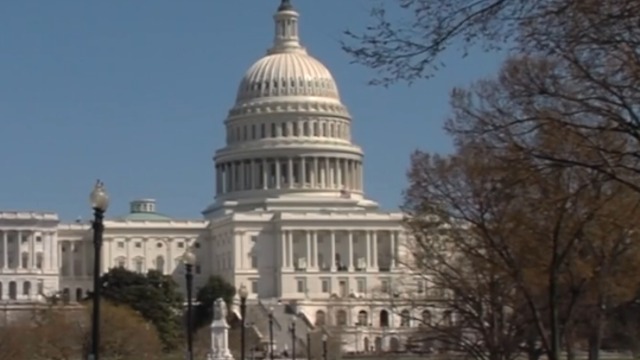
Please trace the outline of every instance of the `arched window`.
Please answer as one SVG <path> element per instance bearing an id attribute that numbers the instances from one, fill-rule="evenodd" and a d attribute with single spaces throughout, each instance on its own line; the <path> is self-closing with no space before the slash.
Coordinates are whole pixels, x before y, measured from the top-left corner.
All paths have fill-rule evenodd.
<path id="1" fill-rule="evenodd" d="M 389 325 L 389 315 L 388 311 L 384 310 L 381 310 L 379 315 L 379 319 L 380 327 L 388 327 Z"/>
<path id="2" fill-rule="evenodd" d="M 336 325 L 341 326 L 346 326 L 347 324 L 347 315 L 346 311 L 341 309 L 336 311 Z"/>
<path id="3" fill-rule="evenodd" d="M 23 281 L 23 295 L 28 296 L 31 294 L 31 284 L 29 281 L 25 281 L 24 283 Z"/>
<path id="4" fill-rule="evenodd" d="M 143 258 L 142 258 L 139 257 L 134 260 L 134 267 L 135 271 L 139 273 L 143 273 L 144 271 L 144 263 Z"/>
<path id="5" fill-rule="evenodd" d="M 83 290 L 82 288 L 78 288 L 76 289 L 76 293 L 75 295 L 76 301 L 82 301 L 83 299 Z"/>
<path id="6" fill-rule="evenodd" d="M 432 316 L 430 311 L 426 310 L 424 310 L 421 315 L 423 324 L 428 326 L 431 325 L 432 320 Z"/>
<path id="7" fill-rule="evenodd" d="M 10 283 L 9 281 L 9 299 L 12 300 L 16 300 L 17 298 L 17 285 L 15 281 L 11 281 Z"/>
<path id="8" fill-rule="evenodd" d="M 318 326 L 324 326 L 326 323 L 326 316 L 324 311 L 320 310 L 318 310 L 315 315 L 315 325 Z"/>
<path id="9" fill-rule="evenodd" d="M 366 311 L 362 310 L 358 313 L 358 323 L 357 325 L 363 326 L 367 326 L 369 322 L 368 319 L 368 314 Z"/>
<path id="10" fill-rule="evenodd" d="M 403 327 L 410 327 L 410 320 L 411 314 L 410 316 L 410 311 L 406 309 L 405 309 L 401 311 L 401 321 L 400 326 Z"/>
<path id="11" fill-rule="evenodd" d="M 161 273 L 164 274 L 165 270 L 165 261 L 163 256 L 162 255 L 158 255 L 156 258 L 155 264 L 156 266 L 156 270 Z"/>

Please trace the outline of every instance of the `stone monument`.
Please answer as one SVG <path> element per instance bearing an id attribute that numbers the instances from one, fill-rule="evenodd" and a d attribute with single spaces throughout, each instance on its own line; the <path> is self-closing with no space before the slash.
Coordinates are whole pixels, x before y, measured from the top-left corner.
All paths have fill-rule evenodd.
<path id="1" fill-rule="evenodd" d="M 223 299 L 219 298 L 214 302 L 213 309 L 213 320 L 211 326 L 211 348 L 206 360 L 233 360 L 233 357 L 229 349 L 228 334 L 229 326 L 226 320 L 227 316 L 227 308 Z"/>

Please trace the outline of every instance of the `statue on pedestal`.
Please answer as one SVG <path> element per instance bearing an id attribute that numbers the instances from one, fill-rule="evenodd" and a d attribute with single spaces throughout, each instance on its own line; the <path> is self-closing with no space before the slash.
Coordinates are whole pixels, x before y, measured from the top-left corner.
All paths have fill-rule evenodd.
<path id="1" fill-rule="evenodd" d="M 234 360 L 228 346 L 228 334 L 229 326 L 226 320 L 227 316 L 227 305 L 221 297 L 214 302 L 213 309 L 213 320 L 211 326 L 211 347 L 210 352 L 207 357 L 208 360 Z"/>

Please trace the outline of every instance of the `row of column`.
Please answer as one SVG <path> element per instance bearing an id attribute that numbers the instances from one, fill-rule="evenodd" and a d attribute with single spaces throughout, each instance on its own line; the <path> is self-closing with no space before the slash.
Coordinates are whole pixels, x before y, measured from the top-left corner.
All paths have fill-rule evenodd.
<path id="1" fill-rule="evenodd" d="M 255 124 L 229 125 L 227 133 L 227 143 L 230 144 L 243 141 L 250 141 L 268 138 L 293 137 L 313 137 L 336 138 L 349 141 L 351 135 L 349 123 L 342 120 L 338 121 L 298 120 L 296 121 L 278 122 Z"/>
<path id="2" fill-rule="evenodd" d="M 31 271 L 42 270 L 51 270 L 56 269 L 57 261 L 55 246 L 56 232 L 37 232 L 33 230 L 1 230 L 2 248 L 2 270 L 15 269 L 26 269 Z M 40 241 L 36 242 L 36 236 L 40 236 Z M 28 241 L 23 242 L 24 238 Z"/>
<path id="3" fill-rule="evenodd" d="M 216 191 L 217 195 L 238 191 L 255 190 L 303 188 L 314 189 L 341 189 L 362 191 L 363 187 L 363 170 L 361 161 L 349 159 L 320 157 L 291 157 L 287 158 L 273 158 L 253 159 L 221 163 L 216 165 Z"/>
<path id="4" fill-rule="evenodd" d="M 73 277 L 80 276 L 80 277 L 93 275 L 92 253 L 93 249 L 89 242 L 83 241 L 64 241 L 59 246 L 58 251 L 62 260 L 62 275 Z M 63 247 L 66 251 L 62 251 Z M 75 266 L 78 262 L 79 266 Z"/>
<path id="5" fill-rule="evenodd" d="M 365 258 L 367 270 L 374 270 L 379 268 L 379 244 L 378 231 L 372 230 L 351 230 L 346 231 L 347 245 L 347 271 L 355 271 L 354 256 L 354 234 L 365 232 Z M 283 230 L 281 233 L 280 247 L 282 251 L 282 257 L 281 268 L 290 270 L 296 267 L 294 256 L 294 245 L 293 234 L 295 230 Z M 316 271 L 320 269 L 318 262 L 319 257 L 318 244 L 318 235 L 320 231 L 310 230 L 302 230 L 305 234 L 306 248 L 307 269 Z M 399 242 L 399 231 L 384 231 L 390 235 L 385 239 L 388 239 L 388 247 L 390 251 L 390 268 L 395 268 Z M 334 272 L 338 270 L 336 264 L 336 255 L 340 253 L 336 249 L 336 231 L 328 231 L 330 244 L 329 255 L 329 271 Z"/>

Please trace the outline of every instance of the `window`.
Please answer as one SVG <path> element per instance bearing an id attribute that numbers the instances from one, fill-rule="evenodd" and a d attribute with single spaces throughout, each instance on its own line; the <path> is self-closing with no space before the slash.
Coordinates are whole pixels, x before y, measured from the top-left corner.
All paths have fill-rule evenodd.
<path id="1" fill-rule="evenodd" d="M 115 261 L 117 262 L 117 266 L 121 268 L 125 268 L 126 266 L 126 262 L 124 258 L 119 258 Z"/>
<path id="2" fill-rule="evenodd" d="M 358 314 L 358 320 L 357 325 L 362 326 L 367 326 L 369 322 L 368 319 L 368 315 L 367 311 L 363 310 L 361 310 Z"/>
<path id="3" fill-rule="evenodd" d="M 258 260 L 257 256 L 253 255 L 251 257 L 251 268 L 253 269 L 257 269 L 258 267 Z"/>
<path id="4" fill-rule="evenodd" d="M 36 236 L 36 242 L 42 242 L 42 237 L 40 236 Z"/>
<path id="5" fill-rule="evenodd" d="M 381 280 L 381 292 L 384 293 L 388 293 L 389 291 L 389 281 L 387 280 Z"/>
<path id="6" fill-rule="evenodd" d="M 366 293 L 366 279 L 362 278 L 361 279 L 357 279 L 357 292 L 362 294 Z"/>
<path id="7" fill-rule="evenodd" d="M 142 246 L 141 242 L 136 242 L 135 245 L 136 248 L 141 248 Z"/>
<path id="8" fill-rule="evenodd" d="M 155 266 L 156 264 L 156 270 L 159 272 L 164 274 L 165 265 L 165 261 L 163 256 L 160 255 L 156 257 Z"/>
<path id="9" fill-rule="evenodd" d="M 417 279 L 417 293 L 420 294 L 424 293 L 425 288 L 424 283 L 424 281 L 419 279 L 418 281 Z"/>
<path id="10" fill-rule="evenodd" d="M 39 280 L 37 286 L 37 292 L 39 295 L 43 295 L 44 293 L 44 282 L 43 280 Z"/>
<path id="11" fill-rule="evenodd" d="M 184 242 L 178 242 L 177 245 L 178 248 L 184 248 Z"/>
<path id="12" fill-rule="evenodd" d="M 198 242 L 197 241 L 194 245 L 195 248 L 198 249 L 200 248 L 200 243 Z"/>
<path id="13" fill-rule="evenodd" d="M 305 293 L 306 291 L 305 280 L 303 279 L 298 279 L 297 282 L 297 292 L 300 293 Z"/>
<path id="14" fill-rule="evenodd" d="M 256 235 L 252 236 L 251 235 L 251 240 L 254 244 L 255 243 L 258 241 L 258 236 L 254 236 Z"/>
<path id="15" fill-rule="evenodd" d="M 139 258 L 135 260 L 135 271 L 139 273 L 142 273 L 144 270 L 144 265 L 142 259 L 139 259 Z"/>
<path id="16" fill-rule="evenodd" d="M 159 242 L 156 244 L 157 248 L 162 248 L 163 245 L 162 242 Z"/>
<path id="17" fill-rule="evenodd" d="M 38 269 L 42 269 L 43 267 L 43 262 L 44 256 L 43 258 L 43 253 L 39 252 L 36 255 L 36 266 Z"/>
<path id="18" fill-rule="evenodd" d="M 258 292 L 258 282 L 255 280 L 253 280 L 250 282 L 251 286 L 251 293 L 257 294 Z"/>
<path id="19" fill-rule="evenodd" d="M 330 283 L 329 279 L 322 279 L 321 284 L 322 293 L 328 293 L 331 291 L 330 287 Z"/>
<path id="20" fill-rule="evenodd" d="M 124 248 L 125 246 L 125 245 L 123 241 L 119 241 L 117 244 L 117 247 L 120 248 Z"/>
<path id="21" fill-rule="evenodd" d="M 411 316 L 409 310 L 405 309 L 406 310 L 402 310 L 400 317 L 401 319 L 400 323 L 400 327 L 410 327 L 410 318 Z"/>
<path id="22" fill-rule="evenodd" d="M 28 296 L 31 294 L 31 283 L 28 281 L 27 281 L 23 283 L 23 295 Z"/>

